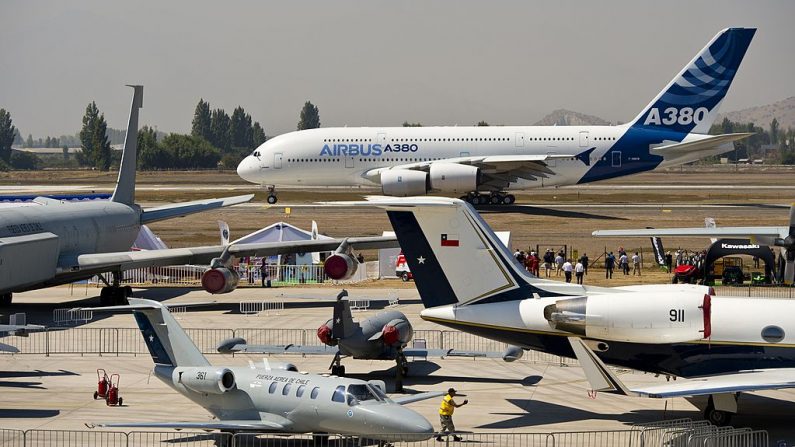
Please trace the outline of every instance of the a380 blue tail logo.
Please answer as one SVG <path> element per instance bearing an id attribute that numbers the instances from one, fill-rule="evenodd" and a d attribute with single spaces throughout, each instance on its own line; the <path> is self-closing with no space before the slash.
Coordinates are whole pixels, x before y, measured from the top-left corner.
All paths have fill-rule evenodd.
<path id="1" fill-rule="evenodd" d="M 688 133 L 696 126 L 707 118 L 710 113 L 724 98 L 751 41 L 756 29 L 733 28 L 725 31 L 715 38 L 656 100 L 635 123 L 634 127 L 652 128 L 662 126 L 677 132 Z"/>

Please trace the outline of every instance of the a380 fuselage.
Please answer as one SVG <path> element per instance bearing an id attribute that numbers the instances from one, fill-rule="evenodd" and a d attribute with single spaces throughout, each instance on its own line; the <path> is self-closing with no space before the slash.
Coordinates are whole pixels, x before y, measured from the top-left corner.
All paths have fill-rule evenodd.
<path id="1" fill-rule="evenodd" d="M 545 163 L 554 174 L 535 180 L 516 179 L 505 189 L 518 190 L 545 186 L 569 185 L 607 179 L 654 169 L 658 167 L 688 162 L 707 154 L 702 153 L 692 157 L 684 156 L 669 160 L 650 152 L 650 147 L 700 139 L 701 135 L 618 126 L 495 126 L 489 127 L 323 128 L 293 132 L 275 137 L 263 144 L 242 161 L 237 171 L 243 179 L 257 184 L 280 186 L 378 186 L 378 177 L 371 174 L 374 170 L 415 163 L 473 156 L 517 155 L 551 155 L 569 157 L 549 160 Z"/>

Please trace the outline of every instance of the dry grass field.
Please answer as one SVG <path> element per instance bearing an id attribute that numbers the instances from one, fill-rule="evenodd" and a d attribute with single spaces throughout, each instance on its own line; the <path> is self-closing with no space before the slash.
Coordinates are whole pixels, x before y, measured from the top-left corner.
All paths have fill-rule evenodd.
<path id="1" fill-rule="evenodd" d="M 605 251 L 615 251 L 621 245 L 630 252 L 643 251 L 648 266 L 652 263 L 649 239 L 597 239 L 590 236 L 593 230 L 625 228 L 703 226 L 705 217 L 714 217 L 719 226 L 752 225 L 787 225 L 788 213 L 785 209 L 757 205 L 774 204 L 786 205 L 795 200 L 795 170 L 785 167 L 751 167 L 718 166 L 712 167 L 672 169 L 577 187 L 536 189 L 517 194 L 517 203 L 529 205 L 507 209 L 485 208 L 481 210 L 483 217 L 496 230 L 511 230 L 512 246 L 524 249 L 570 247 L 595 259 Z M 264 192 L 255 185 L 244 183 L 233 171 L 203 171 L 199 172 L 147 172 L 138 175 L 138 201 L 145 205 L 256 192 L 256 196 L 252 204 L 152 224 L 152 229 L 172 247 L 218 243 L 216 220 L 227 220 L 234 236 L 241 236 L 278 221 L 286 221 L 302 228 L 310 228 L 312 219 L 317 221 L 321 232 L 331 236 L 380 235 L 382 231 L 391 229 L 383 210 L 328 208 L 311 205 L 317 201 L 357 200 L 368 194 L 377 194 L 376 190 L 352 189 L 279 190 L 279 205 L 267 206 Z M 0 174 L 0 185 L 36 188 L 41 185 L 84 185 L 88 190 L 107 191 L 112 189 L 117 174 L 92 171 L 41 171 L 29 173 L 9 172 Z M 615 285 L 639 282 L 668 282 L 669 276 L 647 266 L 641 279 L 617 274 L 610 283 Z M 692 250 L 705 248 L 710 241 L 690 238 L 663 239 L 666 249 L 686 248 Z M 587 278 L 590 283 L 604 283 L 604 271 L 595 271 Z M 682 208 L 681 205 L 704 205 L 737 204 L 741 207 L 704 207 Z M 286 215 L 285 208 L 291 205 L 291 213 Z M 375 253 L 364 253 L 371 260 Z"/>

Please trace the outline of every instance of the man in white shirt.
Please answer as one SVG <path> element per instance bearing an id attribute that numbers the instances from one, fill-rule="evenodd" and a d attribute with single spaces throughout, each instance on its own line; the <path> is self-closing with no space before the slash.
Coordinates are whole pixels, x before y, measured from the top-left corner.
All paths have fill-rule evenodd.
<path id="1" fill-rule="evenodd" d="M 582 262 L 578 261 L 574 268 L 575 276 L 576 276 L 577 284 L 583 284 L 584 268 L 584 266 Z"/>
<path id="2" fill-rule="evenodd" d="M 565 277 L 565 282 L 570 283 L 572 278 L 573 264 L 572 266 L 571 259 L 568 259 L 563 263 L 562 267 L 561 267 L 564 273 Z"/>
<path id="3" fill-rule="evenodd" d="M 633 276 L 637 273 L 638 276 L 641 276 L 641 270 L 640 257 L 637 251 L 636 253 L 632 256 L 633 268 Z"/>
<path id="4" fill-rule="evenodd" d="M 626 254 L 622 254 L 619 259 L 619 266 L 622 270 L 625 276 L 629 274 L 628 258 Z"/>

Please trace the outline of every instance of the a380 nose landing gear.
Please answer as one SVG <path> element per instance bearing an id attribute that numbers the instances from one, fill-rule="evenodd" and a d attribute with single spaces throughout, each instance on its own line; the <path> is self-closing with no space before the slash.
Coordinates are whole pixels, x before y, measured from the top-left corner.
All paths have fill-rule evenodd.
<path id="1" fill-rule="evenodd" d="M 476 191 L 461 197 L 460 199 L 465 201 L 474 205 L 510 205 L 515 203 L 515 196 L 511 194 L 507 194 L 503 192 L 496 191 L 485 194 L 481 194 Z"/>
<path id="2" fill-rule="evenodd" d="M 271 185 L 267 187 L 268 192 L 267 203 L 273 205 L 277 203 L 278 199 L 276 194 L 275 187 L 274 185 Z"/>

